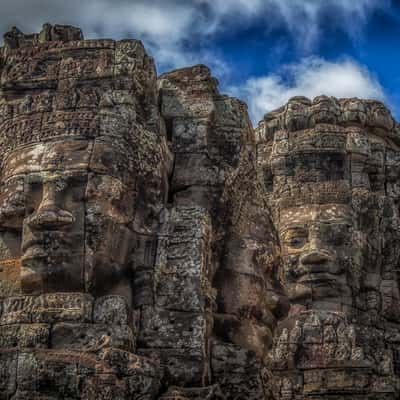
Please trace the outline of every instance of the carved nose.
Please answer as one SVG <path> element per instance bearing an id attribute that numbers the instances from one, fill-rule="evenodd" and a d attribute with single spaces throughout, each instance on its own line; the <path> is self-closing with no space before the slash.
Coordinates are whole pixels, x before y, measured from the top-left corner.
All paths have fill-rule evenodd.
<path id="1" fill-rule="evenodd" d="M 70 225 L 74 222 L 74 216 L 68 211 L 64 210 L 60 207 L 61 201 L 61 197 L 64 187 L 60 184 L 59 180 L 54 179 L 43 184 L 43 195 L 42 200 L 36 212 L 31 216 L 27 222 L 29 227 L 32 229 L 52 229 L 65 226 Z"/>
<path id="2" fill-rule="evenodd" d="M 331 260 L 331 259 L 330 255 L 323 251 L 319 250 L 313 250 L 302 256 L 300 260 L 302 264 L 320 264 L 325 263 Z"/>
<path id="3" fill-rule="evenodd" d="M 60 209 L 56 207 L 46 207 L 38 210 L 29 220 L 28 225 L 33 229 L 50 228 L 64 227 L 70 225 L 74 222 L 74 218 L 71 212 Z"/>

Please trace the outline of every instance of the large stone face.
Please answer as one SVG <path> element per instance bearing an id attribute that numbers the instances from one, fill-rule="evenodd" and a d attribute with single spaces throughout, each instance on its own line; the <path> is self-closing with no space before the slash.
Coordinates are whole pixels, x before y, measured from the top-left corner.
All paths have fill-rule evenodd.
<path id="1" fill-rule="evenodd" d="M 280 400 L 397 399 L 400 395 L 400 316 L 399 264 L 400 224 L 399 217 L 400 129 L 384 105 L 372 100 L 295 97 L 279 109 L 265 115 L 256 129 L 252 129 L 244 102 L 218 93 L 218 83 L 204 64 L 156 75 L 154 63 L 138 40 L 84 40 L 79 27 L 45 24 L 40 33 L 27 35 L 14 28 L 4 36 L 0 67 L 0 399 L 14 400 L 103 399 L 253 399 Z"/>
<path id="2" fill-rule="evenodd" d="M 15 29 L 6 35 L 2 54 L 1 88 L 1 202 L 0 206 L 1 324 L 2 378 L 5 382 L 0 398 L 112 398 L 154 397 L 158 393 L 161 371 L 158 363 L 135 354 L 141 311 L 133 309 L 135 264 L 141 261 L 141 244 L 146 237 L 152 237 L 166 196 L 171 159 L 165 140 L 159 131 L 160 119 L 157 106 L 155 66 L 139 41 L 83 40 L 79 28 L 45 25 L 41 34 L 25 35 Z"/>
<path id="3" fill-rule="evenodd" d="M 156 109 L 155 78 L 154 66 L 139 41 L 70 41 L 77 29 L 55 26 L 49 30 L 61 33 L 44 41 L 34 42 L 30 46 L 4 47 L 3 54 L 1 115 L 2 187 L 1 221 L 5 259 L 21 260 L 21 286 L 24 293 L 71 291 L 87 291 L 95 295 L 120 294 L 131 300 L 131 257 L 136 223 L 138 230 L 150 230 L 151 221 L 138 221 L 149 217 L 151 207 L 160 208 L 165 194 L 168 166 L 163 161 L 162 140 L 155 129 L 148 130 L 151 108 Z M 148 179 L 150 174 L 154 188 L 148 183 L 147 199 L 143 182 Z M 147 200 L 144 208 L 138 198 L 138 192 Z"/>

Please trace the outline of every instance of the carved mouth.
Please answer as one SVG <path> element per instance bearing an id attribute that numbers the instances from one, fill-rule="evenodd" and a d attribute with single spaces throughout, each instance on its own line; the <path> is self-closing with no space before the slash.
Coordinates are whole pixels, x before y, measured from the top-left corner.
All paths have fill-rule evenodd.
<path id="1" fill-rule="evenodd" d="M 47 257 L 48 253 L 44 250 L 43 246 L 38 244 L 33 244 L 35 245 L 31 245 L 28 247 L 25 246 L 25 249 L 22 258 L 23 261 L 31 259 L 42 259 Z"/>
<path id="2" fill-rule="evenodd" d="M 315 284 L 322 283 L 328 283 L 330 282 L 337 281 L 338 277 L 338 275 L 325 271 L 318 271 L 314 272 L 308 272 L 303 274 L 298 280 L 299 283 L 311 283 Z"/>
<path id="3" fill-rule="evenodd" d="M 26 253 L 30 248 L 37 247 L 42 247 L 43 249 L 44 244 L 42 240 L 36 239 L 30 239 L 23 243 L 21 249 L 23 253 Z"/>
<path id="4" fill-rule="evenodd" d="M 56 237 L 46 238 L 46 241 L 42 238 L 33 238 L 26 241 L 22 243 L 21 249 L 23 254 L 22 256 L 22 260 L 37 259 L 41 259 L 49 257 L 52 254 L 59 254 L 64 253 L 64 257 L 68 257 L 68 246 L 69 242 L 65 236 L 63 238 L 60 234 L 60 237 Z"/>

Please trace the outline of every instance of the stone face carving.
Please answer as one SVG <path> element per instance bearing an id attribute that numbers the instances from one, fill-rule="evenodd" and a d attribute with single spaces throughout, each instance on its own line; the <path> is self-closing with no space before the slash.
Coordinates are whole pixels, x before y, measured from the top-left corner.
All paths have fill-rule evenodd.
<path id="1" fill-rule="evenodd" d="M 322 96 L 308 102 L 302 100 L 301 116 L 291 105 L 300 102 L 296 98 L 288 101 L 288 106 L 266 117 L 256 130 L 262 174 L 272 182 L 265 186 L 275 225 L 278 231 L 282 259 L 280 279 L 290 303 L 289 315 L 281 320 L 275 333 L 274 344 L 267 357 L 267 369 L 272 372 L 267 385 L 274 399 L 321 399 L 336 396 L 340 398 L 366 398 L 393 399 L 398 396 L 397 345 L 383 338 L 398 332 L 398 318 L 386 308 L 399 309 L 398 253 L 395 249 L 399 239 L 398 214 L 398 196 L 390 188 L 400 177 L 389 172 L 393 164 L 390 160 L 398 150 L 398 134 L 389 112 L 381 103 L 354 99 L 339 100 Z M 302 122 L 294 125 L 293 120 Z"/>
<path id="2" fill-rule="evenodd" d="M 138 40 L 84 40 L 78 27 L 45 24 L 40 33 L 27 35 L 15 28 L 6 33 L 1 51 L 0 148 L 0 400 L 115 399 L 264 399 L 268 400 L 397 399 L 400 392 L 399 194 L 400 154 L 399 128 L 384 105 L 373 100 L 297 97 L 265 116 L 256 129 L 252 128 L 244 102 L 218 93 L 218 83 L 206 66 L 200 65 L 168 72 L 157 77 L 153 62 Z"/>
<path id="3" fill-rule="evenodd" d="M 13 55 L 6 55 L 3 79 L 9 83 L 3 97 L 3 107 L 13 109 L 10 116 L 4 115 L 2 144 L 3 163 L 2 168 L 3 203 L 0 211 L 4 229 L 2 234 L 13 238 L 4 245 L 17 252 L 11 256 L 21 260 L 21 285 L 24 293 L 35 293 L 65 291 L 88 291 L 95 295 L 120 294 L 131 300 L 130 273 L 135 213 L 138 207 L 137 194 L 141 184 L 138 170 L 147 164 L 154 169 L 153 179 L 160 179 L 155 185 L 162 186 L 162 176 L 155 171 L 160 153 L 155 132 L 147 131 L 136 117 L 138 107 L 132 94 L 133 86 L 114 91 L 110 87 L 124 79 L 124 73 L 115 76 L 99 73 L 96 84 L 85 82 L 86 76 L 78 77 L 69 83 L 72 97 L 78 96 L 76 105 L 58 103 L 66 94 L 63 85 L 68 83 L 60 80 L 54 90 L 46 86 L 28 94 L 16 95 L 9 93 L 19 85 L 7 73 L 9 59 L 11 68 L 19 68 L 24 59 L 23 51 L 15 50 Z M 103 57 L 109 53 L 114 45 L 104 48 L 85 62 L 88 68 L 104 65 Z M 61 47 L 53 50 L 60 66 L 68 59 L 62 54 L 70 49 Z M 47 51 L 47 43 L 30 48 L 39 59 Z M 153 160 L 142 159 L 147 145 L 154 151 Z M 127 117 L 116 128 L 114 121 L 122 111 Z M 44 96 L 48 97 L 46 110 L 36 109 Z M 160 201 L 155 192 L 153 202 Z M 140 48 L 138 43 L 134 42 L 130 46 Z"/>
<path id="4" fill-rule="evenodd" d="M 341 302 L 352 295 L 351 286 L 353 279 L 357 279 L 354 274 L 350 263 L 352 252 L 350 232 L 351 228 L 351 210 L 347 205 L 339 204 L 330 204 L 329 205 L 301 206 L 282 210 L 279 217 L 279 227 L 283 261 L 282 271 L 283 279 L 290 299 L 301 303 L 308 300 L 317 301 L 331 300 L 336 299 Z"/>
<path id="5" fill-rule="evenodd" d="M 128 399 L 134 395 L 155 396 L 158 392 L 161 371 L 155 362 L 134 354 L 140 316 L 133 309 L 135 291 L 133 272 L 136 264 L 142 263 L 142 249 L 145 238 L 154 236 L 153 230 L 166 195 L 171 159 L 165 142 L 155 127 L 160 118 L 157 112 L 156 77 L 153 63 L 139 41 L 83 41 L 79 28 L 45 25 L 41 34 L 24 35 L 15 29 L 7 35 L 2 53 L 0 115 L 1 133 L 0 257 L 1 271 L 1 335 L 2 360 L 0 367 L 2 379 L 1 398 L 88 398 L 117 396 Z"/>

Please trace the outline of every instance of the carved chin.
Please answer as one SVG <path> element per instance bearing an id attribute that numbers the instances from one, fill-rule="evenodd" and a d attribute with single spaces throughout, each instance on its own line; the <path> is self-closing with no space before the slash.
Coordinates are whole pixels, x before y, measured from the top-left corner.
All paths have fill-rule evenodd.
<path id="1" fill-rule="evenodd" d="M 295 282 L 286 284 L 286 288 L 291 302 L 302 302 L 308 300 L 313 300 L 311 301 L 319 300 L 330 299 L 348 295 L 349 288 L 346 284 L 344 275 L 335 275 L 328 273 L 317 273 L 313 274 L 309 274 L 303 275 L 300 279 Z"/>
<path id="2" fill-rule="evenodd" d="M 298 280 L 298 283 L 309 284 L 321 286 L 334 286 L 340 284 L 339 281 L 339 276 L 328 272 L 313 272 L 302 275 Z"/>
<path id="3" fill-rule="evenodd" d="M 26 248 L 21 258 L 21 285 L 24 291 L 33 294 L 39 294 L 43 292 L 50 292 L 61 291 L 66 287 L 65 283 L 68 282 L 68 290 L 63 291 L 78 291 L 83 288 L 82 279 L 82 267 L 83 261 L 81 253 L 74 253 L 71 248 L 66 247 L 48 248 L 36 243 Z"/>

